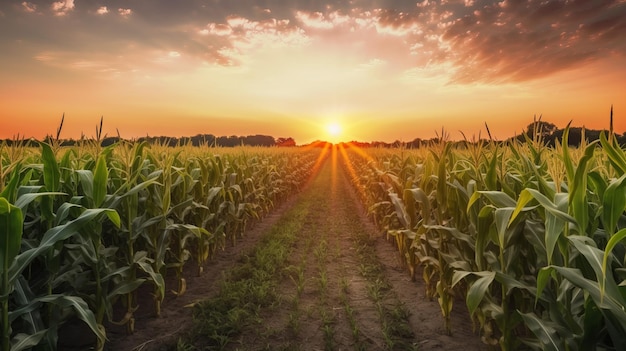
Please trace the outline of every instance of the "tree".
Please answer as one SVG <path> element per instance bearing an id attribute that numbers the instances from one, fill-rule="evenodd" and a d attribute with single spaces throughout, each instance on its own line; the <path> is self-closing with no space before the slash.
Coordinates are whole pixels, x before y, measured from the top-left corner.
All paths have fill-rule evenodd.
<path id="1" fill-rule="evenodd" d="M 292 147 L 296 146 L 296 143 L 294 139 L 290 137 L 286 138 L 285 138 L 282 137 L 277 139 L 275 145 L 281 147 Z"/>
<path id="2" fill-rule="evenodd" d="M 532 139 L 536 137 L 542 138 L 544 140 L 548 139 L 554 132 L 558 130 L 557 126 L 552 123 L 543 121 L 539 120 L 536 120 L 528 125 L 526 130 L 526 134 Z"/>

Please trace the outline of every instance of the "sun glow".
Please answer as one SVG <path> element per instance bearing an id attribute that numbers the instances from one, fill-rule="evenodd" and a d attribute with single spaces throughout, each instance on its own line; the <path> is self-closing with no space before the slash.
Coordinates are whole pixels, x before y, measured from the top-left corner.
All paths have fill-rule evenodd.
<path id="1" fill-rule="evenodd" d="M 328 134 L 329 140 L 327 141 L 333 142 L 333 143 L 338 141 L 342 133 L 342 130 L 341 125 L 335 122 L 331 122 L 333 123 L 329 123 L 326 127 L 326 130 Z"/>

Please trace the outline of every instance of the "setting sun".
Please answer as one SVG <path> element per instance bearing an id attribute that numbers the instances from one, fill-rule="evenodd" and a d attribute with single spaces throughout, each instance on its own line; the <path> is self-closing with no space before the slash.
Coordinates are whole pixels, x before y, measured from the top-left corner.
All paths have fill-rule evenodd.
<path id="1" fill-rule="evenodd" d="M 329 123 L 326 128 L 328 134 L 331 142 L 337 142 L 342 132 L 342 128 L 341 127 L 338 123 L 334 122 L 333 123 Z"/>

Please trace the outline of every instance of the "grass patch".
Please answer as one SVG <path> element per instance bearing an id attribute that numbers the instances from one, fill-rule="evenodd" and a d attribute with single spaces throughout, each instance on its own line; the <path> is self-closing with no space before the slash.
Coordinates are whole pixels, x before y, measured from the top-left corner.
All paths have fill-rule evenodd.
<path id="1" fill-rule="evenodd" d="M 262 325 L 263 321 L 260 316 L 260 310 L 266 308 L 273 308 L 279 305 L 281 301 L 281 296 L 278 292 L 277 288 L 284 271 L 281 267 L 285 266 L 293 243 L 305 217 L 308 211 L 308 204 L 303 201 L 285 214 L 275 225 L 271 227 L 257 246 L 248 255 L 243 255 L 238 265 L 224 273 L 220 285 L 220 292 L 217 296 L 207 299 L 196 304 L 193 311 L 194 327 L 177 345 L 177 350 L 196 350 L 205 349 L 220 350 L 237 338 L 247 326 Z M 302 283 L 302 278 L 298 277 L 298 284 Z"/>
<path id="2" fill-rule="evenodd" d="M 374 240 L 370 238 L 366 233 L 356 230 L 353 239 L 357 248 L 357 252 L 360 262 L 359 266 L 361 274 L 365 277 L 368 282 L 367 290 L 369 298 L 376 304 L 381 325 L 383 336 L 387 349 L 394 350 L 416 350 L 417 346 L 414 342 L 414 334 L 409 324 L 410 311 L 397 299 L 391 285 L 385 276 L 383 267 L 378 260 L 376 253 Z"/>

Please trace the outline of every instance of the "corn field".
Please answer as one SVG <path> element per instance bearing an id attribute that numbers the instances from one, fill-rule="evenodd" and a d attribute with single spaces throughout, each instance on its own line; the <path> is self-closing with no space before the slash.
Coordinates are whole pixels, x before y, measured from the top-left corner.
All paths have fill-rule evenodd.
<path id="1" fill-rule="evenodd" d="M 129 333 L 133 332 L 137 305 L 137 289 L 147 285 L 152 291 L 152 303 L 155 316 L 159 316 L 166 291 L 181 295 L 187 289 L 182 267 L 192 264 L 200 275 L 204 263 L 220 250 L 241 238 L 249 221 L 260 219 L 288 195 L 298 190 L 309 177 L 319 153 L 315 150 L 245 148 L 229 149 L 179 146 L 174 148 L 144 143 L 123 142 L 104 148 L 95 142 L 85 141 L 75 147 L 62 147 L 53 141 L 34 148 L 0 145 L 0 250 L 1 349 L 14 351 L 29 349 L 54 350 L 57 346 L 59 327 L 70 318 L 81 319 L 98 338 L 97 348 L 102 350 L 106 341 L 105 322 L 125 325 Z M 113 306 L 122 306 L 126 312 L 120 320 L 113 320 Z M 176 275 L 176 286 L 165 286 L 166 275 Z"/>
<path id="2" fill-rule="evenodd" d="M 567 129 L 562 144 L 546 148 L 539 135 L 522 142 L 467 141 L 458 143 L 445 141 L 415 150 L 339 147 L 358 193 L 374 222 L 383 229 L 413 279 L 424 279 L 425 296 L 438 302 L 446 332 L 454 333 L 454 321 L 450 317 L 456 301 L 463 300 L 484 343 L 501 350 L 615 350 L 626 344 L 626 153 L 610 134 L 576 148 L 567 147 Z M 56 349 L 59 328 L 72 317 L 82 320 L 98 339 L 97 349 L 104 349 L 107 323 L 122 325 L 132 334 L 138 303 L 149 303 L 158 317 L 165 294 L 184 295 L 187 285 L 182 268 L 191 267 L 199 274 L 217 251 L 236 243 L 251 221 L 260 219 L 290 194 L 297 192 L 315 171 L 323 154 L 314 148 L 247 148 L 173 147 L 125 142 L 106 147 L 87 141 L 76 147 L 62 147 L 53 141 L 36 148 L 2 145 L 0 151 L 0 284 L 2 350 Z M 152 301 L 137 301 L 139 287 L 152 289 Z M 165 286 L 165 276 L 174 277 L 175 286 Z M 122 317 L 114 318 L 113 309 L 126 311 Z"/>
<path id="3" fill-rule="evenodd" d="M 346 148 L 350 161 L 346 166 L 369 213 L 398 249 L 401 258 L 414 280 L 421 276 L 425 283 L 425 295 L 439 302 L 445 328 L 450 333 L 454 333 L 454 320 L 449 319 L 456 298 L 464 299 L 475 326 L 484 343 L 503 350 L 533 349 L 538 350 L 617 350 L 626 346 L 626 214 L 626 154 L 611 136 L 602 135 L 599 141 L 584 144 L 577 148 L 567 147 L 567 131 L 563 142 L 552 148 L 545 147 L 540 138 L 527 138 L 526 142 L 445 142 L 414 150 L 363 150 Z"/>

